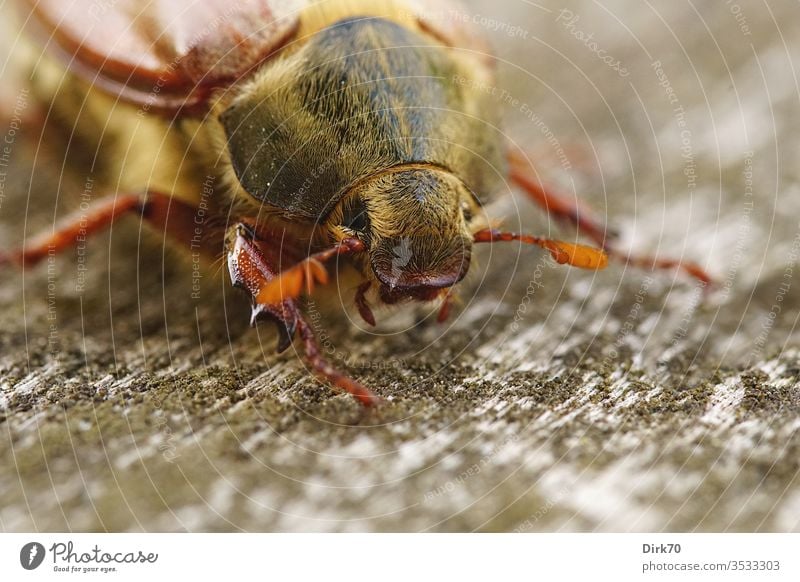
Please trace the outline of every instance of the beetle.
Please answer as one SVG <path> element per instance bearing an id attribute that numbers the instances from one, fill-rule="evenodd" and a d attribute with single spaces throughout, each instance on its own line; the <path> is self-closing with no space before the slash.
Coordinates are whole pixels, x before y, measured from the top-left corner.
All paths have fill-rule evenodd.
<path id="1" fill-rule="evenodd" d="M 299 337 L 312 370 L 335 387 L 347 391 L 367 407 L 381 401 L 377 395 L 325 361 L 304 314 L 302 297 L 330 280 L 334 257 L 350 263 L 360 275 L 353 299 L 363 320 L 374 326 L 373 306 L 411 301 L 442 301 L 439 319 L 446 320 L 452 290 L 468 273 L 474 244 L 516 240 L 545 248 L 558 263 L 589 269 L 604 269 L 609 257 L 646 268 L 679 268 L 708 283 L 708 275 L 695 263 L 630 256 L 618 250 L 603 223 L 569 197 L 541 184 L 526 155 L 490 129 L 499 123 L 488 92 L 479 89 L 492 83 L 493 63 L 483 38 L 450 2 L 339 0 L 241 0 L 231 3 L 220 0 L 19 0 L 28 34 L 47 43 L 47 59 L 31 68 L 36 95 L 94 148 L 106 170 L 110 193 L 79 217 L 70 217 L 49 232 L 0 257 L 0 264 L 29 265 L 126 215 L 136 215 L 184 247 L 199 247 L 209 258 L 225 260 L 233 285 L 244 290 L 252 301 L 251 324 L 267 319 L 277 324 L 279 352 Z M 494 229 L 483 207 L 509 179 L 554 217 L 571 223 L 598 246 L 594 247 Z"/>

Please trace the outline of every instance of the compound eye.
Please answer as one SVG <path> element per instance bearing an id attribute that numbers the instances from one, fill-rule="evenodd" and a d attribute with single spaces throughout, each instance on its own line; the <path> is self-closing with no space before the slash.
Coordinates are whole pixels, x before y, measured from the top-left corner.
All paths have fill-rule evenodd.
<path id="1" fill-rule="evenodd" d="M 472 210 L 466 202 L 461 204 L 461 208 L 464 219 L 467 224 L 473 219 L 473 214 Z"/>
<path id="2" fill-rule="evenodd" d="M 366 207 L 362 201 L 358 200 L 352 204 L 345 207 L 343 218 L 343 226 L 358 235 L 367 235 L 369 228 L 369 218 Z"/>

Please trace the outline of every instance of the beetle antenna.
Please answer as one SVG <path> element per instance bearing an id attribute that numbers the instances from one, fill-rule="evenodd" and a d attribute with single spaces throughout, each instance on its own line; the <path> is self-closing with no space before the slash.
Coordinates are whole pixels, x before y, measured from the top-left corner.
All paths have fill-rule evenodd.
<path id="1" fill-rule="evenodd" d="M 488 243 L 516 241 L 539 246 L 549 251 L 556 262 L 560 264 L 566 264 L 580 268 L 597 270 L 604 269 L 608 263 L 608 256 L 603 250 L 596 248 L 532 235 L 509 232 L 504 232 L 491 228 L 478 231 L 473 236 L 473 242 L 478 243 Z"/>

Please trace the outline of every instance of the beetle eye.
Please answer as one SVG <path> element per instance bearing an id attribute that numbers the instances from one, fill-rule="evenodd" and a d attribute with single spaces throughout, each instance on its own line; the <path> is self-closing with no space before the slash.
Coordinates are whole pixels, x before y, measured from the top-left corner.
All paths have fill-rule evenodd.
<path id="1" fill-rule="evenodd" d="M 469 223 L 472 219 L 473 218 L 473 214 L 472 210 L 468 204 L 466 203 L 462 203 L 461 207 L 463 216 L 465 221 L 465 222 Z"/>
<path id="2" fill-rule="evenodd" d="M 356 233 L 363 234 L 367 233 L 369 226 L 369 219 L 366 207 L 363 202 L 359 200 L 353 204 L 345 207 L 343 219 L 343 226 Z"/>

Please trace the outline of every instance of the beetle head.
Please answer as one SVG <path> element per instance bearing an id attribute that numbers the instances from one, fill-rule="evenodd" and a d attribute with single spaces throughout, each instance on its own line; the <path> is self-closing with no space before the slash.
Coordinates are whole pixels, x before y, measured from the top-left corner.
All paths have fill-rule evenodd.
<path id="1" fill-rule="evenodd" d="M 406 299 L 431 300 L 463 278 L 469 269 L 472 246 L 469 222 L 478 209 L 477 202 L 460 180 L 448 172 L 434 168 L 399 168 L 376 176 L 354 187 L 328 219 L 328 223 L 337 238 L 357 236 L 368 248 L 368 257 L 363 266 L 365 276 L 378 284 L 381 297 L 387 304 Z"/>

